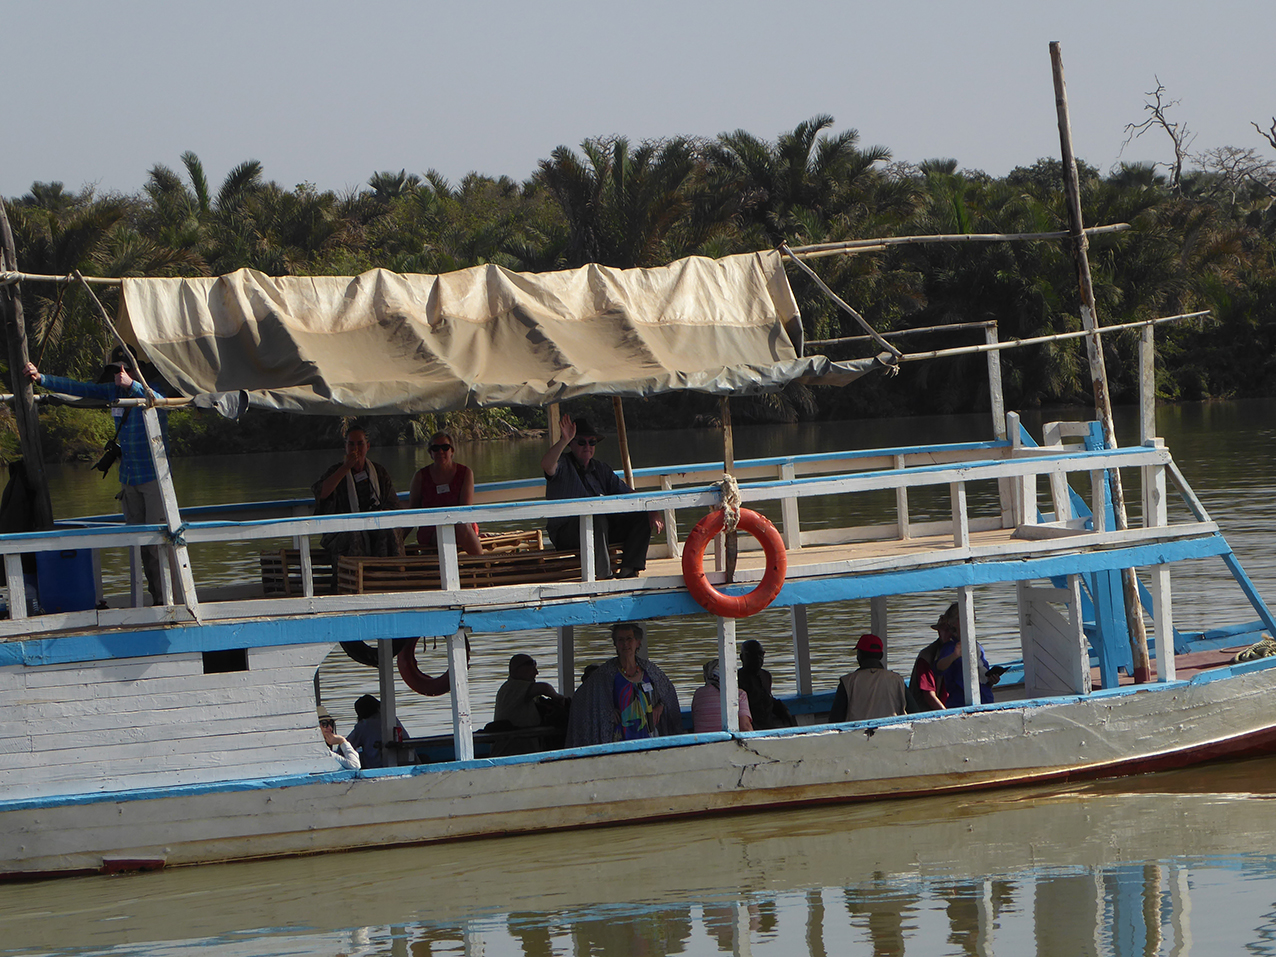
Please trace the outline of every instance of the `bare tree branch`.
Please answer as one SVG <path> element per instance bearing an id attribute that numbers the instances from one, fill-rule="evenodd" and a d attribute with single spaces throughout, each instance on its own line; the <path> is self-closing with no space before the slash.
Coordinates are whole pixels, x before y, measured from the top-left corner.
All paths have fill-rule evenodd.
<path id="1" fill-rule="evenodd" d="M 1185 123 L 1170 120 L 1167 115 L 1169 110 L 1179 105 L 1181 100 L 1164 100 L 1165 87 L 1154 74 L 1157 88 L 1144 94 L 1152 99 L 1144 104 L 1144 109 L 1152 115 L 1139 124 L 1126 124 L 1127 137 L 1120 152 L 1135 138 L 1141 137 L 1148 130 L 1160 128 L 1171 138 L 1175 157 L 1173 164 L 1155 163 L 1170 171 L 1170 187 L 1176 191 L 1180 190 L 1183 164 L 1188 154 L 1188 148 L 1195 139 L 1195 135 L 1191 134 Z"/>
<path id="2" fill-rule="evenodd" d="M 1273 117 L 1271 127 L 1269 131 L 1264 130 L 1255 123 L 1251 121 L 1251 125 L 1257 130 L 1260 135 L 1264 137 L 1271 146 L 1276 150 L 1276 117 Z"/>

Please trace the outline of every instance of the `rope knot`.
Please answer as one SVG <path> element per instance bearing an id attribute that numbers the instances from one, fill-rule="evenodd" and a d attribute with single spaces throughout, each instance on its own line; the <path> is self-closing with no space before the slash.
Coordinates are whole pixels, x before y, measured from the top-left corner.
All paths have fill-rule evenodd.
<path id="1" fill-rule="evenodd" d="M 737 480 L 730 473 L 724 473 L 724 479 L 714 486 L 721 489 L 722 500 L 721 507 L 724 513 L 724 531 L 729 532 L 735 531 L 738 523 L 741 504 L 740 494 Z"/>
<path id="2" fill-rule="evenodd" d="M 189 523 L 182 523 L 179 527 L 171 531 L 165 530 L 165 537 L 170 545 L 178 547 L 184 547 L 187 545 L 183 533 L 189 527 Z"/>

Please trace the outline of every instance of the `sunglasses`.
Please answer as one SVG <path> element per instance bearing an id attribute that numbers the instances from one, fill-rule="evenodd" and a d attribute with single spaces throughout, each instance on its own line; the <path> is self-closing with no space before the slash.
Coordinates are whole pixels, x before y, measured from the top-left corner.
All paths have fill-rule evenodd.
<path id="1" fill-rule="evenodd" d="M 452 451 L 454 447 L 449 444 L 436 444 L 428 446 L 428 451 L 432 454 L 440 452 Z"/>
<path id="2" fill-rule="evenodd" d="M 597 445 L 599 440 L 596 438 L 582 438 L 576 440 L 576 444 L 581 447 L 593 447 Z"/>
<path id="3" fill-rule="evenodd" d="M 319 726 L 322 728 L 335 728 L 336 725 L 335 720 L 329 719 L 321 719 L 319 722 Z"/>

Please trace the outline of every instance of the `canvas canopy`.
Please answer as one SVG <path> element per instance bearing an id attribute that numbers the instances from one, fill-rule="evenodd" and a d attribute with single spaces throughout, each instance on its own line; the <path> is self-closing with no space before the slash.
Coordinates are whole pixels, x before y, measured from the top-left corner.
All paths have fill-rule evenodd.
<path id="1" fill-rule="evenodd" d="M 796 380 L 843 384 L 874 368 L 875 360 L 835 363 L 822 356 L 803 357 L 800 315 L 777 251 L 720 258 L 689 258 L 655 269 L 617 269 L 595 265 L 559 272 L 525 274 L 488 264 L 442 275 L 402 275 L 379 269 L 353 277 L 269 277 L 247 268 L 222 277 L 124 279 L 121 330 L 176 388 L 188 395 L 246 390 L 256 407 L 326 414 L 427 412 L 502 405 L 541 405 L 589 394 L 644 396 L 686 388 L 720 395 L 772 391 Z"/>

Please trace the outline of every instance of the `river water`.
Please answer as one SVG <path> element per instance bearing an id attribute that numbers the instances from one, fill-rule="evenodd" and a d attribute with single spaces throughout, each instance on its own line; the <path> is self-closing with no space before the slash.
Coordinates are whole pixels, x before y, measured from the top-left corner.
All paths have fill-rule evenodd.
<path id="1" fill-rule="evenodd" d="M 492 955 L 751 954 L 1276 954 L 1276 757 L 1070 788 L 906 801 L 259 863 L 0 888 L 0 954 L 245 954 Z M 1263 400 L 1166 407 L 1158 411 L 1158 432 L 1265 598 L 1276 599 L 1276 568 L 1269 542 L 1276 510 L 1276 402 Z M 961 416 L 736 429 L 736 458 L 986 438 L 987 417 Z M 175 480 L 183 505 L 300 497 L 338 452 L 176 459 Z M 1175 625 L 1187 631 L 1253 619 L 1217 560 L 1175 569 Z M 649 638 L 651 654 L 689 698 L 716 643 L 712 618 L 697 616 L 656 624 Z M 545 631 L 499 637 L 475 635 L 471 678 L 476 720 L 482 720 L 514 650 L 535 654 L 545 679 L 556 674 L 553 634 Z M 869 627 L 867 603 L 850 602 L 811 610 L 812 658 L 818 688 L 848 669 L 854 638 Z M 904 672 L 951 595 L 936 593 L 891 601 L 891 665 Z M 542 441 L 461 443 L 457 458 L 491 481 L 536 475 Z M 319 670 L 324 700 L 343 729 L 353 724 L 353 698 L 377 690 L 376 675 L 335 651 Z M 113 511 L 114 479 L 99 481 L 81 465 L 54 469 L 55 509 L 60 516 Z M 717 436 L 689 431 L 632 434 L 636 465 L 712 460 Z M 977 594 L 980 639 L 993 659 L 1015 656 L 1013 592 L 990 588 Z M 770 611 L 742 623 L 739 636 L 762 640 L 779 690 L 794 690 L 787 611 Z M 257 573 L 257 545 L 231 545 L 193 555 L 197 581 L 213 584 Z M 401 688 L 399 713 L 412 735 L 446 731 L 450 723 L 446 699 L 422 699 Z M 374 449 L 401 485 L 427 460 L 423 448 Z M 577 635 L 577 667 L 611 654 L 604 632 Z M 803 508 L 804 528 L 846 519 L 830 504 Z M 441 670 L 442 647 L 419 653 L 423 670 Z M 1083 410 L 1024 418 L 1036 436 L 1043 418 L 1084 418 Z M 1136 474 L 1124 478 L 1133 520 L 1139 513 Z M 1129 442 L 1136 423 L 1118 409 L 1118 434 Z M 119 560 L 107 559 L 108 586 L 123 579 Z M 930 507 L 924 499 L 912 502 L 914 521 Z M 877 502 L 885 521 L 894 497 Z"/>

